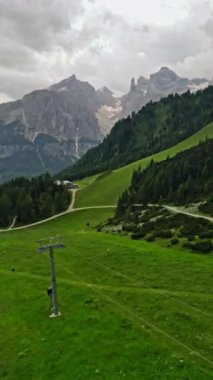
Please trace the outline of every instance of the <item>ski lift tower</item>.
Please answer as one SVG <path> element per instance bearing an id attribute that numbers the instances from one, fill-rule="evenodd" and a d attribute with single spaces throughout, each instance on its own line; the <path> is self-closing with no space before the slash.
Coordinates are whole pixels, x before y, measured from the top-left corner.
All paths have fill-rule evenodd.
<path id="1" fill-rule="evenodd" d="M 40 253 L 45 253 L 43 252 L 49 251 L 50 261 L 51 277 L 52 295 L 51 293 L 52 307 L 52 314 L 49 316 L 52 318 L 60 316 L 61 314 L 58 307 L 57 292 L 56 272 L 55 271 L 54 250 L 55 249 L 60 249 L 65 247 L 63 243 L 62 242 L 62 238 L 63 237 L 60 236 L 56 237 L 51 237 L 46 239 L 42 239 L 38 241 L 39 245 L 39 249 L 38 249 Z"/>

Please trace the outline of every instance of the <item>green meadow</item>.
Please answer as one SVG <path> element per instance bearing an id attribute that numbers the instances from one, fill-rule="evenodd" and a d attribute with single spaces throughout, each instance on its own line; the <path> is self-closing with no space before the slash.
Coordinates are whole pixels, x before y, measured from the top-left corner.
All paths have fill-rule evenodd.
<path id="1" fill-rule="evenodd" d="M 197 132 L 197 133 L 173 147 L 123 167 L 112 172 L 110 172 L 105 175 L 101 174 L 99 179 L 97 175 L 96 175 L 78 182 L 82 188 L 79 192 L 77 197 L 75 207 L 81 207 L 99 205 L 113 205 L 117 204 L 118 199 L 124 190 L 129 186 L 133 171 L 139 167 L 144 168 L 149 164 L 152 159 L 156 161 L 161 161 L 168 157 L 173 157 L 179 152 L 187 149 L 196 145 L 207 138 L 213 138 L 213 123 L 211 123 Z"/>
<path id="2" fill-rule="evenodd" d="M 169 380 L 206 380 L 213 379 L 213 331 L 212 256 L 194 254 L 142 241 L 135 241 L 104 232 L 97 232 L 95 226 L 112 215 L 112 210 L 95 209 L 74 212 L 49 222 L 24 230 L 5 232 L 0 234 L 0 292 L 1 296 L 0 311 L 0 378 L 11 380 L 33 379 L 82 380 L 152 379 Z M 50 302 L 45 290 L 50 285 L 49 253 L 39 254 L 37 240 L 58 234 L 64 235 L 65 248 L 55 252 L 58 286 L 58 295 L 62 317 L 50 319 Z"/>

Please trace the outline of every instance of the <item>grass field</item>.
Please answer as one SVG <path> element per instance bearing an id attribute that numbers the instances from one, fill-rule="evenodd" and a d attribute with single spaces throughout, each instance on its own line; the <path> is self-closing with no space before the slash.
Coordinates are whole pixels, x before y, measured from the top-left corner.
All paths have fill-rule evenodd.
<path id="1" fill-rule="evenodd" d="M 142 168 L 147 166 L 151 160 L 160 161 L 173 156 L 180 152 L 198 144 L 201 141 L 205 140 L 206 137 L 213 138 L 213 123 L 211 123 L 192 136 L 177 145 L 162 152 L 153 155 L 116 170 L 107 175 L 97 181 L 97 175 L 91 177 L 78 182 L 83 188 L 78 192 L 75 205 L 77 207 L 81 207 L 99 205 L 112 205 L 116 204 L 118 199 L 121 194 L 130 184 L 132 174 L 134 170 L 141 166 Z"/>
<path id="2" fill-rule="evenodd" d="M 36 227 L 25 230 L 5 232 L 0 235 L 0 292 L 1 296 L 0 309 L 0 378 L 11 380 L 27 379 L 38 380 L 54 379 L 61 380 L 115 380 L 119 379 L 138 380 L 213 380 L 213 331 L 212 256 L 202 256 L 159 246 L 142 241 L 133 241 L 127 238 L 105 233 L 98 233 L 93 227 L 111 215 L 111 210 L 87 210 L 73 213 Z M 58 283 L 58 291 L 60 307 L 62 314 L 61 318 L 49 319 L 50 308 L 46 289 L 49 285 L 49 261 L 48 254 L 38 254 L 36 240 L 61 233 L 64 237 L 65 249 L 55 252 Z"/>

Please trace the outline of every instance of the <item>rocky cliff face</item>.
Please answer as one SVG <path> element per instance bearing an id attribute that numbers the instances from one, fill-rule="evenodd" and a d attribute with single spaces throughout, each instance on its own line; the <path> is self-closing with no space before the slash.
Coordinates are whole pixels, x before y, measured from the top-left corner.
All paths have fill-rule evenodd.
<path id="1" fill-rule="evenodd" d="M 36 91 L 23 97 L 23 99 L 18 101 L 0 105 L 0 181 L 6 180 L 16 175 L 34 175 L 48 170 L 53 173 L 63 169 L 72 162 L 76 161 L 80 157 L 90 148 L 97 145 L 109 131 L 116 120 L 116 118 L 110 121 L 108 116 L 109 113 L 116 108 L 116 101 L 110 91 L 105 88 L 103 90 L 96 91 L 89 83 L 78 81 L 74 75 L 73 76 L 47 89 Z M 106 114 L 104 117 L 110 122 L 107 123 L 101 115 L 101 111 L 106 107 Z"/>
<path id="2" fill-rule="evenodd" d="M 120 98 L 115 98 L 110 90 L 105 87 L 100 90 L 96 90 L 89 83 L 78 80 L 74 75 L 46 89 L 33 92 L 25 96 L 20 100 L 0 105 L 0 183 L 18 175 L 25 175 L 30 176 L 39 174 L 45 171 L 52 173 L 62 170 L 80 157 L 89 149 L 99 144 L 118 120 L 140 109 L 150 100 L 158 100 L 162 97 L 175 92 L 181 93 L 188 90 L 193 91 L 208 85 L 208 81 L 204 79 L 198 79 L 190 80 L 178 77 L 175 73 L 164 67 L 159 72 L 152 74 L 149 80 L 141 76 L 136 82 L 132 79 L 129 93 Z"/>

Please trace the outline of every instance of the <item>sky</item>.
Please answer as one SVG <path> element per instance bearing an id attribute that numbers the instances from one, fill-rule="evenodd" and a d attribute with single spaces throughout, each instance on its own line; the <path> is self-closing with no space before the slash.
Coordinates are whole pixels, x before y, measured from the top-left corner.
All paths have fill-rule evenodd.
<path id="1" fill-rule="evenodd" d="M 106 86 L 119 95 L 128 92 L 131 77 L 137 78 L 141 75 L 148 77 L 152 73 L 158 71 L 161 66 L 167 66 L 176 72 L 179 76 L 213 79 L 213 0 L 0 0 L 0 103 L 20 98 L 25 94 L 37 89 L 44 88 L 74 74 L 81 80 L 90 82 L 95 88 Z"/>

